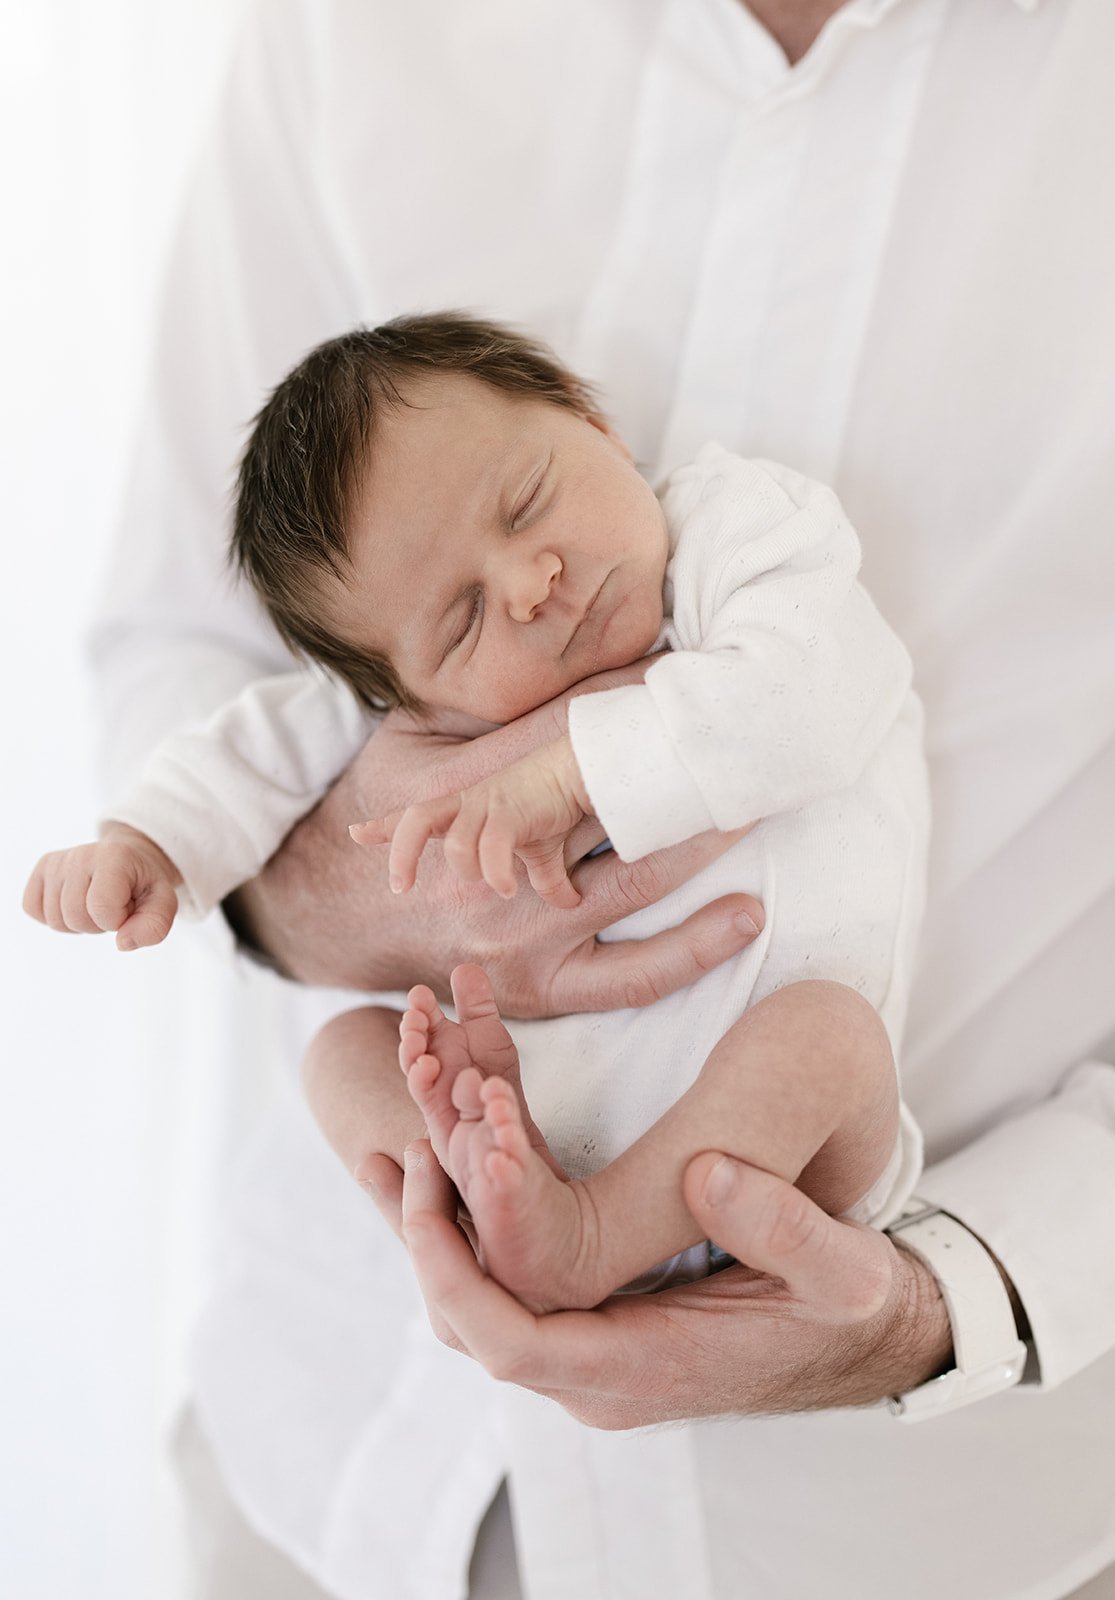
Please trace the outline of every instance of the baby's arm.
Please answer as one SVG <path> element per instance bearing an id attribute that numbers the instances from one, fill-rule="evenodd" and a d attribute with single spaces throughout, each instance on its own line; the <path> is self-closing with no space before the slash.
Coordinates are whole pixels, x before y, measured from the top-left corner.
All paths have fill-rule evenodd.
<path id="1" fill-rule="evenodd" d="M 134 788 L 114 802 L 100 842 L 50 854 L 39 862 L 25 890 L 24 910 L 59 931 L 117 931 L 117 946 L 124 950 L 162 942 L 173 922 L 181 886 L 181 902 L 193 915 L 203 915 L 262 868 L 296 822 L 312 807 L 368 739 L 372 720 L 346 689 L 319 672 L 294 672 L 255 682 L 203 724 L 175 735 L 156 748 Z"/>
<path id="2" fill-rule="evenodd" d="M 514 857 L 522 859 L 535 892 L 556 906 L 572 910 L 581 899 L 569 878 L 563 850 L 571 831 L 592 811 L 570 739 L 565 735 L 467 790 L 407 807 L 380 820 L 354 825 L 349 832 L 361 846 L 389 843 L 389 884 L 396 894 L 414 886 L 418 859 L 430 838 L 443 838 L 446 857 L 461 878 L 474 883 L 482 879 L 505 899 L 515 895 Z"/>
<path id="3" fill-rule="evenodd" d="M 111 817 L 145 832 L 177 863 L 182 876 L 182 907 L 192 915 L 203 915 L 261 869 L 293 827 L 315 804 L 368 740 L 374 721 L 345 687 L 318 670 L 285 673 L 253 683 L 205 722 L 174 735 L 156 748 L 132 791 L 112 802 Z"/>
<path id="4" fill-rule="evenodd" d="M 670 574 L 674 591 L 673 650 L 649 667 L 644 682 L 573 698 L 567 737 L 474 789 L 358 826 L 352 834 L 363 845 L 392 841 L 391 870 L 398 891 L 412 887 L 417 860 L 428 838 L 445 837 L 447 856 L 464 879 L 485 881 L 506 897 L 516 892 L 511 856 L 523 858 L 533 887 L 558 907 L 578 903 L 565 871 L 563 848 L 568 829 L 585 814 L 598 816 L 619 856 L 627 862 L 709 830 L 727 832 L 831 794 L 853 783 L 889 731 L 911 688 L 910 656 L 859 584 L 860 545 L 833 492 L 786 468 L 736 457 L 710 446 L 693 465 L 675 474 L 663 502 L 672 525 L 681 529 Z"/>
<path id="5" fill-rule="evenodd" d="M 120 823 L 109 823 L 99 841 L 45 855 L 36 866 L 24 891 L 23 908 L 28 914 L 57 931 L 85 933 L 115 932 L 117 948 L 124 952 L 160 943 L 167 936 L 177 911 L 177 889 L 182 877 L 173 861 L 146 835 Z"/>
<path id="6" fill-rule="evenodd" d="M 662 502 L 677 541 L 670 571 L 673 590 L 672 649 L 649 668 L 642 684 L 578 696 L 570 707 L 569 732 L 592 806 L 620 858 L 630 860 L 710 829 L 727 830 L 807 804 L 855 782 L 892 728 L 910 692 L 912 668 L 908 652 L 858 582 L 861 554 L 858 538 L 832 491 L 784 467 L 742 459 L 711 445 L 671 479 Z"/>

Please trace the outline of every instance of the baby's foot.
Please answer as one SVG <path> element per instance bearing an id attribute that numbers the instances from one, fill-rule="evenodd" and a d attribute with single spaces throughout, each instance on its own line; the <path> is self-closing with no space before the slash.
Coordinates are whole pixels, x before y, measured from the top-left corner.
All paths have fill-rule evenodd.
<path id="1" fill-rule="evenodd" d="M 508 1086 L 521 1109 L 521 1119 L 530 1140 L 554 1169 L 560 1171 L 547 1149 L 523 1099 L 517 1048 L 501 1020 L 487 975 L 478 966 L 460 966 L 451 975 L 451 985 L 459 1020 L 455 1022 L 445 1016 L 432 991 L 423 984 L 409 991 L 408 1008 L 400 1023 L 399 1059 L 413 1097 L 425 1117 L 430 1141 L 442 1166 L 458 1181 L 449 1163 L 449 1139 L 460 1118 L 453 1097 L 453 1087 L 461 1072 L 474 1068 L 482 1078 L 500 1080 Z"/>
<path id="2" fill-rule="evenodd" d="M 520 1097 L 504 1078 L 482 1076 L 468 1067 L 456 1076 L 450 1093 L 459 1118 L 448 1139 L 448 1168 L 472 1216 L 486 1270 L 534 1311 L 593 1306 L 607 1293 L 607 1286 L 596 1284 L 593 1268 L 598 1259 L 594 1212 L 586 1205 L 581 1185 L 566 1180 L 544 1150 L 536 1147 L 524 1122 Z"/>

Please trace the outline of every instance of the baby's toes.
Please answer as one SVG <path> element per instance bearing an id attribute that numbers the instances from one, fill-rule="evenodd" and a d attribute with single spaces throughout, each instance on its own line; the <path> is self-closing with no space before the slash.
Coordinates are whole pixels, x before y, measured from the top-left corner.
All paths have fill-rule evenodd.
<path id="1" fill-rule="evenodd" d="M 400 1024 L 399 1062 L 402 1069 L 407 1073 L 417 1060 L 428 1052 L 429 1027 L 428 1020 L 423 1012 L 411 1008 L 401 1017 Z"/>
<path id="2" fill-rule="evenodd" d="M 452 1103 L 463 1120 L 476 1122 L 482 1120 L 484 1113 L 484 1102 L 482 1098 L 482 1090 L 487 1082 L 476 1068 L 468 1067 L 457 1075 L 453 1083 L 451 1093 Z"/>
<path id="3" fill-rule="evenodd" d="M 481 1098 L 484 1109 L 484 1121 L 491 1130 L 494 1146 L 524 1162 L 531 1152 L 524 1125 L 518 1098 L 510 1086 L 500 1079 L 487 1079 L 481 1087 Z"/>
<path id="4" fill-rule="evenodd" d="M 407 1070 L 407 1085 L 413 1099 L 426 1116 L 428 1125 L 432 1115 L 440 1110 L 436 1090 L 442 1067 L 436 1058 L 428 1054 L 420 1054 L 411 1064 Z"/>

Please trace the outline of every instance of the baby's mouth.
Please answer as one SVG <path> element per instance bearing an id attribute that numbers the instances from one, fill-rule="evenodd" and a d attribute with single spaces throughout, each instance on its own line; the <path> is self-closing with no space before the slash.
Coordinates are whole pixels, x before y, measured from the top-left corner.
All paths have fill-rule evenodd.
<path id="1" fill-rule="evenodd" d="M 575 625 L 561 653 L 563 659 L 577 639 L 582 629 L 592 616 L 598 601 L 612 574 L 609 572 L 593 594 L 584 609 L 579 620 Z"/>

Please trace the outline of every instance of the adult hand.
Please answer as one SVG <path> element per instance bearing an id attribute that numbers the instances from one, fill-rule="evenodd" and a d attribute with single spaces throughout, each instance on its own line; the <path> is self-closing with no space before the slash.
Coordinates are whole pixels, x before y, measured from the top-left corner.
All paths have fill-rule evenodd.
<path id="1" fill-rule="evenodd" d="M 914 1387 L 947 1364 L 952 1350 L 948 1318 L 935 1278 L 915 1259 L 878 1231 L 830 1218 L 797 1189 L 768 1173 L 711 1152 L 696 1157 L 685 1174 L 685 1198 L 703 1232 L 748 1266 L 729 1268 L 704 1281 L 648 1296 L 616 1296 L 596 1310 L 533 1315 L 484 1273 L 457 1222 L 457 1196 L 425 1141 L 408 1148 L 406 1177 L 385 1156 L 367 1176 L 369 1191 L 410 1252 L 437 1337 L 479 1361 L 494 1376 L 546 1394 L 587 1425 L 609 1429 L 726 1414 L 765 1414 L 867 1404 Z"/>
<path id="2" fill-rule="evenodd" d="M 349 771 L 292 833 L 261 875 L 234 896 L 229 913 L 240 934 L 299 981 L 369 990 L 396 990 L 426 981 L 442 998 L 448 997 L 448 973 L 461 962 L 476 962 L 487 970 L 504 1013 L 524 1017 L 645 1005 L 695 980 L 749 943 L 763 923 L 762 908 L 742 893 L 721 897 L 677 927 L 641 941 L 597 942 L 603 929 L 666 895 L 720 855 L 740 834 L 709 834 L 628 865 L 612 854 L 582 859 L 604 837 L 596 819 L 588 819 L 569 836 L 566 859 L 581 902 L 574 910 L 554 909 L 525 888 L 510 902 L 449 872 L 439 850 L 423 859 L 418 894 L 397 897 L 388 890 L 386 853 L 361 849 L 348 838 L 349 824 L 434 795 L 467 788 L 564 732 L 569 694 L 513 724 L 467 742 L 424 730 L 405 715 L 389 716 Z M 593 689 L 638 679 L 647 665 L 643 663 L 592 680 Z"/>

